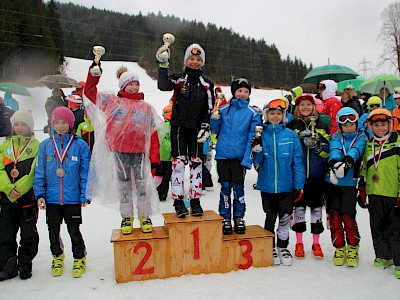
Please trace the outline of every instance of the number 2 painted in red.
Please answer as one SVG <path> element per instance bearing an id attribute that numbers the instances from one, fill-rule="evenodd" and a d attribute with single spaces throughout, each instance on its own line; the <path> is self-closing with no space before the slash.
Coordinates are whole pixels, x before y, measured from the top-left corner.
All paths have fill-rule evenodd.
<path id="1" fill-rule="evenodd" d="M 144 264 L 146 263 L 151 255 L 152 251 L 152 248 L 150 244 L 145 242 L 139 242 L 135 247 L 134 249 L 134 253 L 137 254 L 140 248 L 145 248 L 146 250 L 146 252 L 143 258 L 140 262 L 137 267 L 134 271 L 133 273 L 134 275 L 147 274 L 153 274 L 154 272 L 154 267 L 152 267 L 147 269 L 143 269 Z"/>

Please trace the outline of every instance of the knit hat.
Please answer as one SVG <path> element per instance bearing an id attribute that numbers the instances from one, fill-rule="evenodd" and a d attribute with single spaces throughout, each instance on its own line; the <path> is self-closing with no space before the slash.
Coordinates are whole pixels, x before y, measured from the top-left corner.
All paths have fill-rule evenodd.
<path id="1" fill-rule="evenodd" d="M 119 84 L 120 91 L 123 91 L 127 85 L 132 83 L 134 82 L 138 82 L 136 83 L 140 84 L 138 75 L 136 73 L 130 72 L 123 72 L 119 78 L 118 86 Z"/>
<path id="2" fill-rule="evenodd" d="M 231 92 L 233 97 L 235 97 L 235 92 L 240 88 L 244 87 L 248 89 L 249 91 L 249 96 L 251 93 L 251 85 L 247 79 L 245 78 L 239 78 L 232 81 L 231 86 Z"/>
<path id="3" fill-rule="evenodd" d="M 29 128 L 31 133 L 33 131 L 34 125 L 34 121 L 32 115 L 29 111 L 20 109 L 13 114 L 10 119 L 11 125 L 14 126 L 14 123 L 17 122 L 22 122 L 26 124 Z"/>
<path id="4" fill-rule="evenodd" d="M 302 94 L 297 96 L 295 102 L 296 106 L 300 104 L 301 101 L 306 100 L 310 101 L 313 104 L 315 104 L 314 98 L 311 94 L 307 93 L 302 93 Z"/>
<path id="5" fill-rule="evenodd" d="M 187 60 L 192 56 L 199 56 L 202 61 L 202 66 L 204 66 L 205 62 L 205 52 L 203 48 L 198 44 L 197 43 L 193 43 L 186 49 L 184 57 L 184 64 L 186 64 Z"/>
<path id="6" fill-rule="evenodd" d="M 393 91 L 393 98 L 395 98 L 393 99 L 400 98 L 400 87 L 395 87 Z"/>
<path id="7" fill-rule="evenodd" d="M 66 107 L 58 107 L 53 110 L 53 111 L 51 119 L 51 126 L 54 127 L 54 122 L 57 120 L 63 120 L 67 122 L 70 128 L 73 128 L 75 117 L 74 115 L 70 109 Z"/>

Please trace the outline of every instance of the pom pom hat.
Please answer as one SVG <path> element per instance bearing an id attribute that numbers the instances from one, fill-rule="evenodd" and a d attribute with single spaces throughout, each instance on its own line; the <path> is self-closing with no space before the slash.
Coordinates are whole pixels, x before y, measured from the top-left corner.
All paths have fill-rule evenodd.
<path id="1" fill-rule="evenodd" d="M 51 126 L 54 127 L 54 122 L 57 120 L 63 120 L 67 122 L 70 128 L 73 128 L 74 123 L 75 119 L 74 115 L 70 109 L 66 107 L 58 107 L 53 110 L 51 121 Z"/>
<path id="2" fill-rule="evenodd" d="M 192 44 L 186 49 L 184 57 L 184 64 L 186 64 L 187 60 L 192 56 L 199 56 L 202 62 L 202 66 L 204 66 L 205 62 L 205 52 L 203 48 L 198 44 L 194 43 L 195 44 Z"/>
<path id="3" fill-rule="evenodd" d="M 118 84 L 121 92 L 122 91 L 123 91 L 127 85 L 132 84 L 130 83 L 137 82 L 139 85 L 140 83 L 139 78 L 137 74 L 132 72 L 123 72 L 119 78 Z"/>
<path id="4" fill-rule="evenodd" d="M 29 127 L 31 133 L 33 131 L 34 123 L 34 121 L 32 115 L 29 111 L 25 110 L 19 110 L 15 112 L 10 119 L 12 126 L 14 126 L 14 123 L 19 122 L 21 122 L 25 124 Z"/>

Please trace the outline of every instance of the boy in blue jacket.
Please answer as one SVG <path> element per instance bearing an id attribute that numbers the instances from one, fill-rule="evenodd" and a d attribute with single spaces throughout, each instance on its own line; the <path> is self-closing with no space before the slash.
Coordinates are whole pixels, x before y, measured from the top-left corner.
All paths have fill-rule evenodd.
<path id="1" fill-rule="evenodd" d="M 326 210 L 329 215 L 332 244 L 336 248 L 333 260 L 336 266 L 342 266 L 346 260 L 347 266 L 354 267 L 358 265 L 358 254 L 360 237 L 356 220 L 356 212 L 357 180 L 359 176 L 360 162 L 366 146 L 367 138 L 365 134 L 357 129 L 359 117 L 356 111 L 348 106 L 339 110 L 336 119 L 339 129 L 333 136 L 330 142 L 330 155 L 327 167 L 327 175 L 325 179 L 328 183 L 326 190 Z"/>
<path id="2" fill-rule="evenodd" d="M 221 185 L 220 199 L 219 204 L 219 213 L 224 218 L 223 225 L 223 234 L 231 234 L 232 230 L 231 217 L 232 217 L 231 206 L 231 190 L 233 189 L 234 196 L 233 203 L 233 211 L 234 229 L 237 234 L 245 234 L 245 223 L 243 219 L 245 213 L 246 207 L 244 196 L 244 181 L 246 169 L 251 169 L 252 164 L 251 143 L 255 133 L 255 127 L 260 124 L 260 118 L 258 112 L 251 106 L 249 106 L 249 96 L 251 92 L 251 86 L 247 79 L 240 78 L 233 81 L 231 85 L 231 90 L 233 97 L 229 104 L 219 108 L 215 107 L 211 116 L 211 126 L 212 132 L 218 135 L 215 158 L 217 162 L 217 171 Z"/>
<path id="3" fill-rule="evenodd" d="M 285 267 L 291 265 L 292 260 L 292 256 L 287 247 L 289 243 L 289 220 L 293 210 L 293 201 L 297 201 L 301 199 L 306 178 L 302 146 L 298 135 L 292 130 L 285 128 L 283 122 L 286 109 L 286 102 L 280 99 L 275 99 L 266 103 L 263 109 L 265 123 L 263 127 L 261 144 L 253 145 L 254 159 L 254 164 L 259 172 L 256 188 L 261 191 L 263 209 L 266 215 L 264 229 L 274 232 L 276 218 L 279 217 L 279 223 L 277 231 L 277 240 L 276 245 L 279 250 L 276 250 L 274 241 L 273 257 L 274 265 L 278 265 L 282 263 Z"/>
<path id="4" fill-rule="evenodd" d="M 35 173 L 34 184 L 34 192 L 39 208 L 46 211 L 46 218 L 48 227 L 51 251 L 53 256 L 52 271 L 53 276 L 61 276 L 64 268 L 64 251 L 60 233 L 61 224 L 64 218 L 71 239 L 74 262 L 72 273 L 74 278 L 82 277 L 86 267 L 86 247 L 79 228 L 82 221 L 81 207 L 85 207 L 89 203 L 85 196 L 90 158 L 90 151 L 88 146 L 81 137 L 70 134 L 74 124 L 74 116 L 71 110 L 65 107 L 58 107 L 52 112 L 51 125 L 56 134 L 40 143 Z"/>

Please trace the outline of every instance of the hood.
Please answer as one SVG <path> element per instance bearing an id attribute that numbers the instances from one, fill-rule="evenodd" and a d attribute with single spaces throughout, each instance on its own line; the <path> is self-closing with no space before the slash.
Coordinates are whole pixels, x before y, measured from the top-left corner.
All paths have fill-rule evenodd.
<path id="1" fill-rule="evenodd" d="M 322 100 L 325 100 L 335 96 L 336 94 L 337 88 L 338 86 L 336 82 L 332 80 L 324 80 L 320 82 L 323 83 L 326 87 L 324 91 L 322 93 Z"/>

